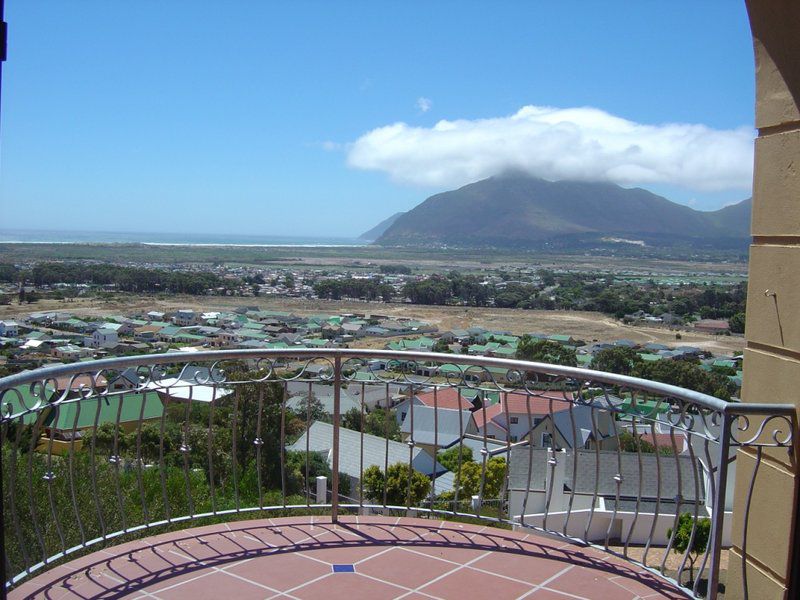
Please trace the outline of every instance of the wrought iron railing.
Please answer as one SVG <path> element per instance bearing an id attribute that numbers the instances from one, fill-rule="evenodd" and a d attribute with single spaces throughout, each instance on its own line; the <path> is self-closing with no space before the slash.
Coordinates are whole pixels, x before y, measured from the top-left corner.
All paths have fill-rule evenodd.
<path id="1" fill-rule="evenodd" d="M 740 524 L 746 545 L 750 496 L 739 514 L 731 511 L 736 452 L 751 452 L 756 459 L 752 472 L 737 474 L 748 479 L 751 494 L 763 452 L 794 452 L 795 411 L 791 405 L 734 403 L 664 384 L 606 373 L 537 363 L 459 355 L 338 349 L 322 350 L 291 349 L 174 353 L 52 366 L 0 379 L 3 515 L 2 536 L 6 589 L 62 560 L 132 535 L 147 535 L 159 527 L 181 527 L 196 521 L 292 510 L 329 512 L 334 522 L 342 511 L 407 511 L 489 521 L 501 526 L 525 527 L 604 549 L 645 567 L 696 595 L 716 596 L 720 588 L 721 560 L 733 520 Z"/>

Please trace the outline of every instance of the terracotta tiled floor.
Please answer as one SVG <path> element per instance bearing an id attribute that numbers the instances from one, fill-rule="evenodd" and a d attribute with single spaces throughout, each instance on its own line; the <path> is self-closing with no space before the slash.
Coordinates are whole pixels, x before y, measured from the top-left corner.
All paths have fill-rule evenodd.
<path id="1" fill-rule="evenodd" d="M 326 517 L 299 517 L 233 523 L 175 532 L 111 548 L 55 568 L 11 591 L 9 598 L 84 599 L 95 598 L 232 599 L 239 600 L 277 598 L 334 600 L 451 598 L 460 600 L 547 599 L 591 599 L 681 598 L 685 596 L 648 573 L 596 551 L 533 534 L 434 520 L 374 517 L 343 517 L 335 527 Z M 352 565 L 353 572 L 334 572 L 333 565 Z"/>

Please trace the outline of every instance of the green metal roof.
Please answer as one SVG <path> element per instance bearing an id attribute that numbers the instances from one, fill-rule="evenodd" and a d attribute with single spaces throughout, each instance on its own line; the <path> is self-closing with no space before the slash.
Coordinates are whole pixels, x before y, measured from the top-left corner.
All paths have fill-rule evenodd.
<path id="1" fill-rule="evenodd" d="M 74 427 L 81 429 L 93 427 L 97 413 L 99 401 L 100 409 L 98 425 L 106 423 L 116 423 L 118 411 L 120 423 L 137 422 L 144 406 L 143 419 L 148 420 L 162 417 L 163 405 L 157 391 L 149 392 L 133 392 L 126 394 L 92 398 L 63 404 L 57 411 L 53 410 L 47 418 L 46 425 L 59 430 L 70 430 Z"/>

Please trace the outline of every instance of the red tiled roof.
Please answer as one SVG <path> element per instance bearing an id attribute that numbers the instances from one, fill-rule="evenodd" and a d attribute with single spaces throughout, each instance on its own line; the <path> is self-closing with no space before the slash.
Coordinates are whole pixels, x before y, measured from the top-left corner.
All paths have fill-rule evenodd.
<path id="1" fill-rule="evenodd" d="M 477 410 L 473 414 L 473 418 L 476 425 L 479 429 L 484 428 L 486 421 L 491 421 L 502 413 L 502 407 L 500 403 L 497 403 L 484 409 Z M 496 422 L 493 422 L 494 425 L 506 432 L 506 428 Z"/>
<path id="2" fill-rule="evenodd" d="M 457 409 L 461 408 L 467 410 L 472 409 L 473 406 L 470 400 L 460 395 L 460 390 L 456 388 L 445 388 L 434 393 L 433 391 L 420 394 L 416 396 L 425 406 L 434 407 L 434 401 L 439 408 L 450 409 Z"/>
<path id="3" fill-rule="evenodd" d="M 550 413 L 552 403 L 552 412 L 554 413 L 569 409 L 571 403 L 571 393 L 551 392 L 540 392 L 536 396 L 523 393 L 510 393 L 501 395 L 500 404 L 507 404 L 509 414 L 522 414 L 527 415 L 528 411 L 533 415 L 542 416 Z"/>
<path id="4" fill-rule="evenodd" d="M 92 378 L 88 375 L 77 375 L 70 385 L 70 382 L 73 376 L 60 377 L 56 379 L 56 388 L 59 392 L 64 391 L 69 384 L 72 391 L 78 391 L 82 386 L 86 388 L 91 388 L 92 384 Z M 102 375 L 97 375 L 95 378 L 95 387 L 102 389 L 107 386 L 107 379 Z"/>

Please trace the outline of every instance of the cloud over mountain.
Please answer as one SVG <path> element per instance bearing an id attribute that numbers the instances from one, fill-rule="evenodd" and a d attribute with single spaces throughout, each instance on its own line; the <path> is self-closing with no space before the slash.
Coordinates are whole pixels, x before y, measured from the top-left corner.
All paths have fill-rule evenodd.
<path id="1" fill-rule="evenodd" d="M 347 162 L 353 168 L 386 172 L 395 181 L 408 184 L 439 187 L 456 186 L 506 171 L 518 171 L 550 180 L 606 181 L 622 185 L 669 184 L 702 191 L 749 190 L 751 186 L 754 131 L 748 127 L 718 131 L 701 124 L 676 124 L 647 125 L 620 118 L 598 109 L 589 107 L 564 109 L 528 105 L 511 116 L 487 119 L 440 121 L 430 128 L 410 126 L 401 122 L 370 130 L 348 146 Z"/>

